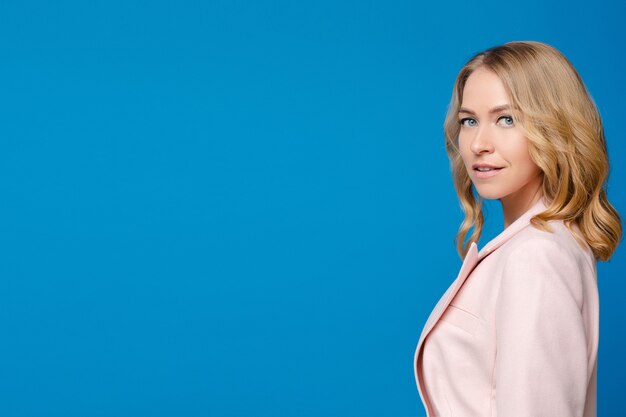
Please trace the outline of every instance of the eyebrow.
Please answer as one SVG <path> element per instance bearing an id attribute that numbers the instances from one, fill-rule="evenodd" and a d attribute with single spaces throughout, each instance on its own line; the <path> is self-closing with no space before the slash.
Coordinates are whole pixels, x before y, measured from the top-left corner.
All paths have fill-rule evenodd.
<path id="1" fill-rule="evenodd" d="M 497 113 L 504 110 L 510 110 L 510 106 L 508 105 L 501 105 L 495 107 L 491 109 L 488 113 L 491 114 Z M 465 113 L 473 115 L 477 114 L 473 111 L 469 109 L 461 107 L 459 110 L 459 113 Z"/>

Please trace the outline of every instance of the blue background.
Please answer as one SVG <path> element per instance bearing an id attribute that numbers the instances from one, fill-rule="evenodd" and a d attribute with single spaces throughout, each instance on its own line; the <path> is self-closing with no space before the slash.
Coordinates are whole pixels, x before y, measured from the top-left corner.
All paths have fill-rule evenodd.
<path id="1" fill-rule="evenodd" d="M 603 115 L 611 160 L 609 195 L 616 208 L 626 216 L 626 155 L 623 116 L 626 35 L 621 28 L 625 12 L 619 2 L 469 2 L 420 3 L 416 1 L 103 1 L 1 2 L 0 12 L 0 416 L 424 416 L 413 375 L 413 353 L 428 313 L 455 277 L 461 264 L 452 241 L 462 216 L 452 185 L 441 128 L 456 73 L 475 52 L 510 40 L 540 40 L 558 47 L 578 68 Z M 599 416 L 623 416 L 625 255 L 622 245 L 609 263 L 599 263 L 601 318 L 598 382 Z M 503 228 L 498 202 L 489 206 L 487 228 L 479 248 Z"/>

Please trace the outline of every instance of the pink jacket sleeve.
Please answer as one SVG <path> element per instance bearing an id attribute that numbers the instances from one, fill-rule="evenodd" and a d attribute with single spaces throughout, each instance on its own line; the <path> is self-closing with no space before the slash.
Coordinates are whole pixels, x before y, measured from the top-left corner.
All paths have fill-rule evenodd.
<path id="1" fill-rule="evenodd" d="M 510 255 L 505 264 L 496 309 L 496 403 L 499 417 L 524 417 L 545 416 L 576 417 L 583 416 L 588 378 L 587 364 L 588 358 L 586 333 L 582 313 L 583 288 L 581 266 L 574 255 L 548 239 L 532 239 L 519 245 Z"/>

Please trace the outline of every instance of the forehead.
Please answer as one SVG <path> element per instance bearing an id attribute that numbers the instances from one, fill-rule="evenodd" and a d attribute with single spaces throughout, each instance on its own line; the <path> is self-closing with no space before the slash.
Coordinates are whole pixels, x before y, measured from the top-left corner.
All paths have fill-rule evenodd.
<path id="1" fill-rule="evenodd" d="M 462 102 L 464 107 L 476 107 L 475 111 L 482 107 L 492 107 L 497 105 L 510 104 L 508 94 L 500 78 L 493 71 L 483 68 L 479 68 L 470 75 L 467 80 L 463 90 Z"/>

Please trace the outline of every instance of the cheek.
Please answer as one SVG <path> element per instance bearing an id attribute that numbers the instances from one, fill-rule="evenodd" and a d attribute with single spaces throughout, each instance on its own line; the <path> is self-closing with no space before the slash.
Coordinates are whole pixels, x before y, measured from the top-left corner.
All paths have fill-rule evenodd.
<path id="1" fill-rule="evenodd" d="M 533 162 L 528 151 L 528 144 L 525 138 L 506 150 L 509 157 L 509 161 L 516 166 L 516 171 L 524 177 L 533 176 L 537 174 L 540 170 L 538 166 Z"/>

